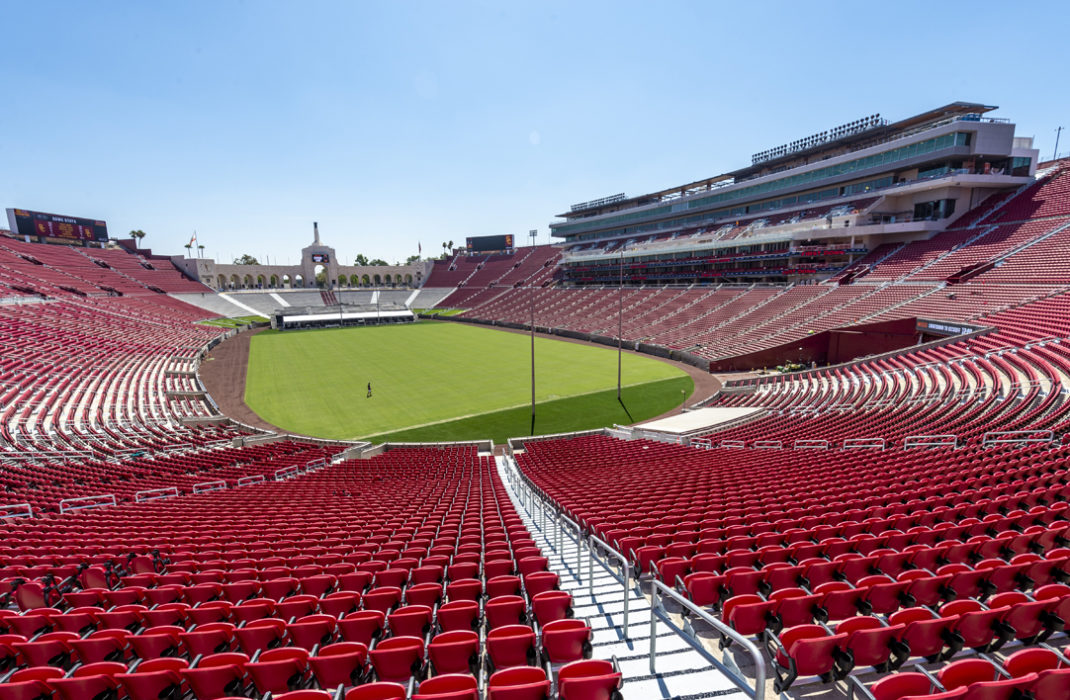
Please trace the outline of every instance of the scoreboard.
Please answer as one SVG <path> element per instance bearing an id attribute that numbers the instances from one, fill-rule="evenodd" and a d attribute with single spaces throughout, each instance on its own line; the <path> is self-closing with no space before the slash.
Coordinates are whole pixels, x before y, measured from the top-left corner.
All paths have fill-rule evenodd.
<path id="1" fill-rule="evenodd" d="M 7 215 L 11 231 L 21 236 L 36 236 L 42 238 L 60 239 L 66 241 L 95 241 L 104 242 L 108 240 L 106 222 L 97 220 L 80 218 L 19 209 L 8 208 Z"/>
<path id="2" fill-rule="evenodd" d="M 514 235 L 506 235 L 471 237 L 466 238 L 466 248 L 468 253 L 491 252 L 505 251 L 514 249 Z"/>
<path id="3" fill-rule="evenodd" d="M 310 256 L 313 263 L 330 263 L 329 254 L 325 253 L 314 253 Z"/>

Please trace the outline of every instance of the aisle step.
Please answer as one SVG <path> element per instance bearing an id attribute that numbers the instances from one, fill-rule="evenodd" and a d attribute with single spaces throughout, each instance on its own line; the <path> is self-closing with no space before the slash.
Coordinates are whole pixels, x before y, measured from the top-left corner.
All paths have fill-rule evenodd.
<path id="1" fill-rule="evenodd" d="M 577 542 L 563 536 L 561 549 L 557 550 L 557 533 L 550 524 L 543 532 L 543 518 L 539 512 L 531 513 L 526 509 L 527 500 L 517 497 L 506 474 L 508 457 L 497 457 L 498 468 L 507 492 L 524 524 L 548 560 L 549 569 L 560 576 L 560 588 L 571 593 L 576 618 L 586 619 L 593 632 L 594 658 L 617 658 L 624 680 L 622 695 L 627 700 L 696 700 L 745 694 L 730 679 L 713 667 L 681 637 L 659 620 L 655 627 L 657 673 L 651 674 L 649 661 L 650 639 L 650 601 L 632 581 L 628 588 L 629 615 L 626 640 L 623 624 L 624 590 L 615 573 L 596 561 L 591 579 L 593 586 L 589 583 L 587 551 L 582 551 L 578 581 L 576 575 Z"/>

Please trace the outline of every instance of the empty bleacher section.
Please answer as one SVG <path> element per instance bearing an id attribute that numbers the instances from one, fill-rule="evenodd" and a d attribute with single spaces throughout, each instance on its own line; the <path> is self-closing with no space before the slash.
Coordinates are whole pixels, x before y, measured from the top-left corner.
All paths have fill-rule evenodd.
<path id="1" fill-rule="evenodd" d="M 1070 278 L 1070 257 L 1066 256 L 1070 248 L 1070 219 L 1054 219 L 1055 226 L 1018 250 L 995 262 L 993 267 L 980 273 L 985 283 L 1010 283 L 1027 279 L 1036 283 L 1060 283 Z"/>
<path id="2" fill-rule="evenodd" d="M 162 451 L 156 456 L 107 461 L 96 457 L 61 456 L 51 457 L 23 455 L 23 459 L 4 456 L 8 466 L 0 475 L 5 491 L 0 506 L 22 502 L 29 503 L 36 512 L 57 512 L 63 500 L 114 494 L 118 503 L 133 502 L 139 493 L 159 489 L 176 489 L 175 495 L 192 493 L 199 484 L 210 484 L 212 488 L 235 487 L 241 479 L 258 478 L 274 479 L 275 473 L 297 465 L 303 468 L 308 463 L 330 458 L 342 448 L 320 446 L 293 441 L 284 441 L 242 448 L 220 447 L 209 450 L 171 454 Z M 194 438 L 183 447 L 195 447 L 200 440 Z"/>
<path id="3" fill-rule="evenodd" d="M 934 287 L 932 292 L 894 308 L 889 309 L 869 318 L 871 322 L 913 317 L 934 318 L 956 321 L 968 321 L 975 320 L 987 313 L 1022 304 L 1056 293 L 1065 287 L 1054 285 L 1030 284 L 985 284 L 977 282 L 968 282 L 961 285 Z"/>
<path id="4" fill-rule="evenodd" d="M 943 280 L 962 270 L 995 260 L 1032 241 L 1070 223 L 1070 219 L 1060 219 L 996 225 L 990 228 L 966 245 L 941 257 L 928 266 L 911 275 L 912 280 Z"/>
<path id="5" fill-rule="evenodd" d="M 1059 161 L 1049 175 L 1038 178 L 1037 182 L 1003 206 L 991 219 L 992 223 L 1014 222 L 1025 220 L 1070 215 L 1070 170 L 1066 161 Z"/>
<path id="6" fill-rule="evenodd" d="M 1030 261 L 1050 259 L 1050 250 L 1058 248 L 1059 239 L 1052 235 L 1070 222 L 1070 175 L 1058 167 L 1054 172 L 1014 195 L 994 194 L 956 221 L 951 229 L 928 240 L 910 243 L 875 268 L 870 274 L 871 279 L 893 279 L 909 275 L 914 280 L 943 280 L 962 270 L 994 262 L 1010 254 L 1010 261 L 1023 246 L 1023 252 L 1033 249 L 1031 254 L 1019 260 Z M 1069 278 L 1055 269 L 1037 282 L 1065 281 Z M 994 280 L 1011 281 L 1013 276 L 989 277 Z M 1044 268 L 1036 268 L 1036 272 L 1045 274 Z M 1013 265 L 1009 270 L 1022 269 Z"/>
<path id="7" fill-rule="evenodd" d="M 571 594 L 558 590 L 559 579 L 519 518 L 489 455 L 478 455 L 475 447 L 391 450 L 362 462 L 324 465 L 294 480 L 117 507 L 57 519 L 13 521 L 3 524 L 2 596 L 18 606 L 0 619 L 5 676 L 0 692 L 92 697 L 107 691 L 135 700 L 169 697 L 293 697 L 283 693 L 301 688 L 345 689 L 349 698 L 478 697 L 546 697 L 552 681 L 564 698 L 606 697 L 620 685 L 621 673 L 590 646 L 591 626 L 573 615 Z"/>
<path id="8" fill-rule="evenodd" d="M 455 255 L 445 259 L 435 261 L 430 274 L 425 282 L 425 286 L 450 288 L 460 286 L 477 272 L 480 265 L 489 256 L 481 255 L 468 256 L 464 255 Z"/>
<path id="9" fill-rule="evenodd" d="M 784 380 L 764 380 L 756 384 L 756 392 L 723 397 L 720 401 L 732 405 L 775 407 L 778 414 L 718 435 L 718 439 L 825 440 L 835 443 L 849 437 L 879 437 L 890 444 L 916 434 L 955 434 L 962 442 L 992 431 L 1029 429 L 1062 430 L 1067 423 L 1064 393 L 1070 382 L 1070 360 L 1057 338 L 1066 338 L 1070 330 L 1065 314 L 1070 306 L 1070 294 L 1064 293 L 981 317 L 977 323 L 995 328 L 995 332 L 964 341 L 879 360 L 858 362 L 844 367 L 819 371 Z"/>
<path id="10" fill-rule="evenodd" d="M 12 238 L 0 237 L 0 263 L 4 264 L 0 276 L 0 285 L 14 290 L 16 294 L 33 294 L 47 296 L 63 296 L 67 294 L 90 296 L 145 294 L 156 292 L 208 292 L 206 287 L 183 276 L 166 260 L 149 261 L 123 250 L 113 249 L 86 249 L 28 243 Z"/>
<path id="11" fill-rule="evenodd" d="M 1065 619 L 1051 613 L 1070 602 L 1065 500 L 1068 448 L 1056 443 L 986 448 L 974 443 L 959 450 L 722 449 L 702 450 L 663 443 L 590 436 L 528 444 L 516 460 L 526 476 L 579 524 L 626 556 L 643 579 L 653 575 L 763 648 L 775 693 L 795 687 L 802 697 L 835 683 L 840 698 L 854 685 L 890 684 L 920 663 L 947 683 L 952 671 L 972 660 L 985 666 L 967 682 L 987 683 L 999 678 L 1007 687 L 1036 688 L 1037 675 L 995 672 L 1044 641 L 1061 650 L 1066 646 Z M 1043 698 L 1066 697 L 1070 678 L 1059 674 Z"/>
<path id="12" fill-rule="evenodd" d="M 927 267 L 939 259 L 953 255 L 955 251 L 984 236 L 987 230 L 967 229 L 956 229 L 940 233 L 928 240 L 909 243 L 872 268 L 867 276 L 867 280 L 893 280 L 901 278 L 919 270 L 923 270 L 928 273 Z M 945 277 L 934 277 L 925 273 L 925 279 L 941 280 Z M 960 268 L 954 267 L 955 272 Z"/>
<path id="13" fill-rule="evenodd" d="M 517 249 L 511 253 L 459 256 L 435 262 L 430 275 L 423 286 L 428 290 L 445 289 L 451 291 L 434 306 L 454 308 L 470 308 L 474 305 L 493 298 L 506 289 L 516 286 L 525 285 L 543 286 L 551 281 L 555 270 L 554 263 L 560 258 L 560 249 L 554 246 L 533 246 Z M 432 308 L 421 304 L 413 304 L 418 308 Z"/>
<path id="14" fill-rule="evenodd" d="M 0 306 L 0 341 L 4 348 L 0 379 L 3 383 L 3 411 L 0 415 L 0 458 L 32 459 L 35 453 L 106 457 L 126 453 L 192 445 L 241 434 L 232 430 L 182 425 L 181 420 L 211 417 L 215 413 L 190 375 L 202 346 L 219 336 L 221 331 L 191 323 L 204 314 L 163 294 L 133 297 L 72 298 L 62 301 Z"/>
<path id="15" fill-rule="evenodd" d="M 189 279 L 182 274 L 165 258 L 148 259 L 140 255 L 114 249 L 87 249 L 83 252 L 87 257 L 107 265 L 122 274 L 140 282 L 149 287 L 167 293 L 196 292 L 202 293 L 209 290 L 202 284 Z"/>

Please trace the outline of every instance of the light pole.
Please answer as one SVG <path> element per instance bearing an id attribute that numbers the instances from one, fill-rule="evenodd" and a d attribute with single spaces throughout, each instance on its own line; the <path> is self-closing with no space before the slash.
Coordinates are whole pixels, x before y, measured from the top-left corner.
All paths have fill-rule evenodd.
<path id="1" fill-rule="evenodd" d="M 531 366 L 531 423 L 530 434 L 534 436 L 536 411 L 535 390 L 535 288 L 532 283 L 530 297 L 530 344 Z M 533 246 L 537 235 L 537 229 L 529 230 L 529 236 L 532 240 Z"/>
<path id="2" fill-rule="evenodd" d="M 619 258 L 619 276 L 618 295 L 619 299 L 618 324 L 618 375 L 617 394 L 618 402 L 622 402 L 622 342 L 623 306 L 623 267 L 624 251 L 622 247 Z"/>
<path id="3" fill-rule="evenodd" d="M 530 297 L 530 345 L 531 367 L 531 423 L 530 434 L 534 436 L 536 414 L 535 391 L 535 287 L 533 284 L 529 286 L 531 290 Z"/>
<path id="4" fill-rule="evenodd" d="M 1053 155 L 1053 160 L 1057 158 L 1058 152 L 1058 148 L 1059 140 L 1061 132 L 1064 128 L 1063 126 L 1059 126 L 1056 130 L 1056 138 L 1055 147 Z"/>

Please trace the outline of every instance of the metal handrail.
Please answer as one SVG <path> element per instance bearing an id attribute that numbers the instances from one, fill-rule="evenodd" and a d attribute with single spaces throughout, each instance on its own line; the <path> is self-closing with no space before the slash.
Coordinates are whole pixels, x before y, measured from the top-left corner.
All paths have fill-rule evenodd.
<path id="1" fill-rule="evenodd" d="M 651 673 L 655 675 L 656 641 L 656 623 L 659 616 L 666 625 L 680 636 L 701 655 L 716 667 L 746 694 L 755 700 L 765 700 L 766 666 L 762 653 L 753 642 L 719 620 L 659 580 L 653 579 L 651 593 L 650 644 L 649 667 Z M 720 633 L 740 645 L 751 657 L 755 665 L 755 677 L 753 688 L 749 679 L 736 669 L 728 667 L 707 650 L 701 641 L 697 639 L 689 624 L 684 628 L 680 628 L 672 621 L 663 605 L 662 596 L 667 596 L 695 616 L 707 623 Z"/>
<path id="2" fill-rule="evenodd" d="M 172 497 L 176 497 L 180 495 L 178 487 L 162 487 L 162 488 L 143 490 L 135 492 L 135 502 L 139 503 Z"/>
<path id="3" fill-rule="evenodd" d="M 920 435 L 908 436 L 903 439 L 903 450 L 919 447 L 932 447 L 945 446 L 958 447 L 958 435 L 950 434 L 942 435 Z"/>
<path id="4" fill-rule="evenodd" d="M 220 490 L 224 490 L 227 488 L 227 484 L 225 480 L 216 480 L 214 481 L 201 482 L 193 485 L 192 489 L 193 493 L 197 494 Z"/>
<path id="5" fill-rule="evenodd" d="M 821 439 L 796 439 L 793 444 L 793 449 L 829 449 L 829 441 Z"/>
<path id="6" fill-rule="evenodd" d="M 240 477 L 237 483 L 239 487 L 255 484 L 261 483 L 265 483 L 265 477 L 262 475 L 251 475 L 253 476 Z"/>
<path id="7" fill-rule="evenodd" d="M 23 503 L 17 503 L 0 505 L 0 520 L 12 518 L 29 517 L 33 517 L 33 509 L 31 503 L 25 502 Z"/>
<path id="8" fill-rule="evenodd" d="M 301 467 L 294 465 L 289 467 L 285 467 L 275 471 L 274 475 L 275 481 L 282 481 L 286 479 L 300 475 L 301 471 Z"/>
<path id="9" fill-rule="evenodd" d="M 117 505 L 117 497 L 113 494 L 100 494 L 100 495 L 80 497 L 76 498 L 64 499 L 59 502 L 60 513 L 63 514 L 75 510 Z"/>
<path id="10" fill-rule="evenodd" d="M 575 577 L 578 583 L 582 584 L 582 560 L 583 540 L 584 542 L 582 527 L 563 513 L 558 511 L 558 526 L 559 542 L 558 551 L 560 552 L 563 546 L 562 537 L 563 530 L 560 525 L 563 522 L 571 527 L 575 532 L 575 539 L 577 546 Z"/>
<path id="11" fill-rule="evenodd" d="M 557 537 L 558 542 L 557 551 L 561 552 L 563 545 L 563 534 L 562 521 L 575 531 L 574 539 L 577 543 L 576 564 L 574 575 L 578 583 L 582 584 L 582 555 L 584 540 L 582 526 L 568 517 L 547 497 L 538 490 L 520 471 L 518 465 L 507 460 L 507 466 L 506 473 L 513 485 L 513 489 L 521 503 L 531 514 L 533 509 L 525 505 L 524 497 L 527 496 L 528 502 L 533 504 L 536 497 L 540 499 L 541 505 L 545 504 L 551 507 L 556 519 Z M 542 510 L 543 516 L 543 531 L 546 527 L 545 510 Z"/>
<path id="12" fill-rule="evenodd" d="M 884 450 L 886 445 L 884 438 L 846 438 L 842 444 L 842 449 L 869 449 L 874 448 Z"/>
<path id="13" fill-rule="evenodd" d="M 993 431 L 984 433 L 982 437 L 982 445 L 987 446 L 997 444 L 1040 443 L 1052 442 L 1054 439 L 1054 433 L 1050 430 L 1019 430 L 1015 431 Z"/>
<path id="14" fill-rule="evenodd" d="M 623 636 L 625 640 L 629 640 L 628 627 L 631 572 L 631 564 L 625 556 L 591 533 L 588 537 L 588 593 L 593 598 L 593 562 L 596 557 L 593 544 L 597 544 L 605 551 L 607 555 L 618 560 L 622 564 L 623 579 L 617 579 L 622 583 L 624 591 L 623 612 Z M 604 568 L 610 571 L 611 577 L 618 578 L 604 563 L 600 561 Z"/>

